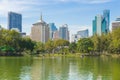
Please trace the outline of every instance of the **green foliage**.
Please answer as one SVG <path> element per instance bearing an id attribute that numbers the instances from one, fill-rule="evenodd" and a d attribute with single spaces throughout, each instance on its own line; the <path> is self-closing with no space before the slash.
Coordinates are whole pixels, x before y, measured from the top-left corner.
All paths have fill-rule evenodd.
<path id="1" fill-rule="evenodd" d="M 73 42 L 69 44 L 69 50 L 71 53 L 75 53 L 77 49 L 77 44 L 74 42 Z"/>
<path id="2" fill-rule="evenodd" d="M 45 51 L 45 45 L 43 43 L 39 42 L 35 42 L 34 51 L 36 54 L 44 53 Z"/>
<path id="3" fill-rule="evenodd" d="M 88 53 L 93 50 L 93 45 L 94 47 L 92 40 L 89 38 L 83 38 L 79 40 L 77 44 L 77 48 L 79 52 Z"/>
<path id="4" fill-rule="evenodd" d="M 87 53 L 92 53 L 90 52 L 94 53 L 98 52 L 102 53 L 106 52 L 111 53 L 118 53 L 119 55 L 120 51 L 120 28 L 119 28 L 115 30 L 113 30 L 113 32 L 106 34 L 102 34 L 101 36 L 97 35 L 95 35 L 89 38 L 85 38 L 81 39 L 76 43 L 69 43 L 69 41 L 63 40 L 62 39 L 56 40 L 54 41 L 50 40 L 44 44 L 40 42 L 36 42 L 31 40 L 30 38 L 26 37 L 22 37 L 20 33 L 15 31 L 16 30 L 8 30 L 1 28 L 0 31 L 0 54 L 5 53 L 9 53 L 9 54 L 11 53 L 20 54 L 24 52 L 36 54 L 45 53 L 60 53 L 64 54 L 69 53 L 76 53 L 78 50 L 78 52 Z"/>
<path id="5" fill-rule="evenodd" d="M 29 38 L 24 38 L 26 37 L 23 38 L 20 33 L 14 30 L 10 30 L 2 29 L 0 31 L 0 46 L 1 50 L 0 51 L 3 52 L 4 50 L 4 53 L 11 53 L 15 52 L 17 54 L 21 54 L 24 50 L 28 50 L 33 51 L 34 47 L 34 42 Z"/>
<path id="6" fill-rule="evenodd" d="M 105 34 L 100 35 L 102 36 L 96 35 L 95 34 L 92 38 L 92 40 L 94 44 L 94 51 L 98 52 L 102 52 L 107 51 L 111 41 L 110 34 L 109 32 L 107 35 Z"/>
<path id="7" fill-rule="evenodd" d="M 120 28 L 118 28 L 114 30 L 113 31 L 111 36 L 112 40 L 109 47 L 111 53 L 120 53 Z"/>
<path id="8" fill-rule="evenodd" d="M 58 40 L 54 41 L 55 48 L 55 52 L 59 53 L 63 53 L 61 54 L 66 53 L 67 53 L 67 50 L 65 50 L 69 48 L 69 41 L 61 39 Z M 64 51 L 65 51 L 65 52 L 64 53 Z"/>
<path id="9" fill-rule="evenodd" d="M 45 45 L 45 50 L 49 53 L 53 53 L 53 51 L 55 47 L 54 42 L 51 40 L 50 40 L 46 42 Z"/>

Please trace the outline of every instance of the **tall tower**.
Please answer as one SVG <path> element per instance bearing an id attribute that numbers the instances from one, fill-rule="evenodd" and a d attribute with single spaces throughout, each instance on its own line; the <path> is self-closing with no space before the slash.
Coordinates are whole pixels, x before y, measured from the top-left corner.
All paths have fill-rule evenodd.
<path id="1" fill-rule="evenodd" d="M 42 15 L 41 13 L 40 20 L 38 22 L 34 23 L 31 29 L 31 36 L 32 40 L 36 41 L 40 42 L 39 41 L 43 43 L 47 42 L 49 39 L 49 28 L 47 23 L 43 21 L 42 16 Z"/>
<path id="2" fill-rule="evenodd" d="M 58 30 L 57 29 L 54 23 L 49 23 L 50 35 L 49 36 L 51 40 L 53 40 L 54 32 Z"/>
<path id="3" fill-rule="evenodd" d="M 93 35 L 97 33 L 97 26 L 96 25 L 97 17 L 95 15 L 95 21 L 94 19 L 92 23 L 93 29 Z"/>
<path id="4" fill-rule="evenodd" d="M 110 32 L 109 31 L 110 18 L 110 10 L 104 10 L 103 13 L 103 17 L 106 22 L 106 33 Z"/>
<path id="5" fill-rule="evenodd" d="M 102 27 L 102 15 L 99 15 L 95 16 L 95 21 L 94 19 L 92 24 L 93 28 L 93 35 L 96 34 L 101 35 L 102 33 L 102 29 L 101 31 Z"/>
<path id="6" fill-rule="evenodd" d="M 101 35 L 102 33 L 107 34 L 109 31 L 110 17 L 110 10 L 104 10 L 103 13 L 103 15 L 99 15 L 95 16 L 95 18 L 92 23 L 93 29 L 93 35 L 96 34 L 97 34 Z"/>
<path id="7" fill-rule="evenodd" d="M 8 15 L 8 27 L 9 31 L 11 29 L 16 29 L 21 32 L 22 32 L 22 15 L 18 13 L 13 12 L 9 12 Z"/>
<path id="8" fill-rule="evenodd" d="M 102 25 L 102 15 L 97 15 L 97 19 L 96 24 L 97 28 L 96 31 L 97 29 L 97 34 L 101 35 L 102 33 L 101 29 Z"/>
<path id="9" fill-rule="evenodd" d="M 42 23 L 43 20 L 42 15 L 42 11 L 41 14 L 40 19 Z"/>
<path id="10" fill-rule="evenodd" d="M 69 25 L 66 24 L 62 25 L 59 29 L 59 38 L 62 39 L 70 41 L 69 40 L 69 35 L 68 26 Z"/>

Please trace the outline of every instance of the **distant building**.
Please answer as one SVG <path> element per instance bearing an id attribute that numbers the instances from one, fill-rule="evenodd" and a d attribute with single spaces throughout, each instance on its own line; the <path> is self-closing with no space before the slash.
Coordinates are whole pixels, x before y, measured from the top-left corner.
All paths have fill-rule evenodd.
<path id="1" fill-rule="evenodd" d="M 92 24 L 93 26 L 93 34 L 96 34 L 97 33 L 97 29 L 96 25 L 97 17 L 95 15 L 95 21 L 94 19 Z"/>
<path id="2" fill-rule="evenodd" d="M 71 42 L 77 42 L 78 41 L 78 37 L 77 34 L 73 34 L 71 38 Z"/>
<path id="3" fill-rule="evenodd" d="M 86 30 L 82 30 L 77 32 L 77 34 L 79 37 L 80 38 L 87 38 L 89 33 L 87 28 Z"/>
<path id="4" fill-rule="evenodd" d="M 59 38 L 62 39 L 70 41 L 69 40 L 69 35 L 68 26 L 69 25 L 66 24 L 62 25 L 59 29 Z"/>
<path id="5" fill-rule="evenodd" d="M 49 28 L 47 23 L 43 21 L 42 16 L 41 14 L 41 18 L 39 22 L 38 20 L 38 22 L 33 24 L 31 31 L 31 39 L 35 41 L 39 41 L 43 43 L 47 42 L 49 39 Z"/>
<path id="6" fill-rule="evenodd" d="M 13 28 L 16 28 L 20 31 L 18 32 L 22 32 L 22 15 L 18 13 L 13 12 L 9 12 L 8 15 L 8 28 L 9 30 Z"/>
<path id="7" fill-rule="evenodd" d="M 2 28 L 0 24 L 0 26 L 0 31 Z"/>
<path id="8" fill-rule="evenodd" d="M 115 21 L 120 21 L 120 17 L 119 17 L 115 19 L 117 20 Z"/>
<path id="9" fill-rule="evenodd" d="M 88 36 L 89 33 L 87 28 L 86 30 L 81 30 L 77 32 L 77 34 L 72 35 L 72 42 L 77 42 L 79 39 L 84 38 L 88 38 L 89 34 Z"/>
<path id="10" fill-rule="evenodd" d="M 110 10 L 104 10 L 103 13 L 103 15 L 99 15 L 95 16 L 95 18 L 92 23 L 93 29 L 93 35 L 96 34 L 101 35 L 103 33 L 107 34 L 109 31 L 110 17 Z"/>
<path id="11" fill-rule="evenodd" d="M 50 34 L 49 36 L 51 40 L 53 40 L 53 36 L 55 31 L 57 31 L 57 29 L 54 23 L 49 23 L 49 28 L 50 32 L 49 30 Z"/>
<path id="12" fill-rule="evenodd" d="M 54 30 L 53 36 L 53 40 L 58 40 L 59 38 L 59 31 L 57 29 L 55 32 Z"/>
<path id="13" fill-rule="evenodd" d="M 22 32 L 20 33 L 22 37 L 26 37 L 26 33 L 24 32 Z"/>
<path id="14" fill-rule="evenodd" d="M 114 30 L 118 28 L 120 28 L 120 18 L 117 18 L 116 21 L 112 22 L 112 30 Z"/>

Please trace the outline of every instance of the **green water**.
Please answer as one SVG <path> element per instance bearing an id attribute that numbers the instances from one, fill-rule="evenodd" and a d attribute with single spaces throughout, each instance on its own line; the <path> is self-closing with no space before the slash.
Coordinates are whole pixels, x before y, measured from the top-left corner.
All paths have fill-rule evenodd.
<path id="1" fill-rule="evenodd" d="M 0 57 L 0 80 L 120 80 L 120 59 L 118 59 L 107 57 L 103 58 L 97 57 L 92 57 L 76 58 L 64 57 L 46 58 L 32 58 L 14 57 Z"/>

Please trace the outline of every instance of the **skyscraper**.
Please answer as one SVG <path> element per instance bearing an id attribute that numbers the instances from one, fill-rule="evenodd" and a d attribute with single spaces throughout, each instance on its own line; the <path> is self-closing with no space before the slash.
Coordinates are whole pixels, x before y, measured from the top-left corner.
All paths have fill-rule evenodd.
<path id="1" fill-rule="evenodd" d="M 96 24 L 97 28 L 96 31 L 97 29 L 97 34 L 101 35 L 102 31 L 101 32 L 102 22 L 102 15 L 98 15 L 96 16 L 97 18 Z"/>
<path id="2" fill-rule="evenodd" d="M 18 13 L 13 12 L 9 12 L 8 15 L 8 27 L 9 31 L 11 29 L 16 29 L 20 32 L 22 32 L 22 15 Z"/>
<path id="3" fill-rule="evenodd" d="M 66 24 L 62 25 L 59 29 L 59 38 L 62 39 L 70 41 L 69 40 L 69 35 L 68 26 L 69 25 Z"/>
<path id="4" fill-rule="evenodd" d="M 37 23 L 33 24 L 32 28 L 31 29 L 31 39 L 35 41 L 38 41 L 39 43 L 39 41 L 43 43 L 47 42 L 49 39 L 49 28 L 47 23 L 43 21 L 42 16 L 41 14 L 40 22 L 39 20 Z"/>
<path id="5" fill-rule="evenodd" d="M 103 32 L 105 34 L 109 32 L 110 16 L 110 10 L 104 10 L 103 13 L 103 15 L 99 15 L 95 16 L 95 18 L 92 23 L 93 29 L 93 35 L 96 34 L 101 35 Z"/>
<path id="6" fill-rule="evenodd" d="M 97 33 L 97 29 L 96 25 L 97 17 L 95 15 L 95 21 L 94 19 L 92 23 L 93 27 L 93 34 L 96 34 Z"/>
<path id="7" fill-rule="evenodd" d="M 49 23 L 49 25 L 50 35 L 49 36 L 51 40 L 53 40 L 53 36 L 55 31 L 57 31 L 57 29 L 54 23 Z"/>
<path id="8" fill-rule="evenodd" d="M 103 13 L 103 19 L 106 23 L 106 30 L 105 30 L 107 34 L 109 32 L 109 28 L 110 20 L 110 10 L 104 10 Z"/>

